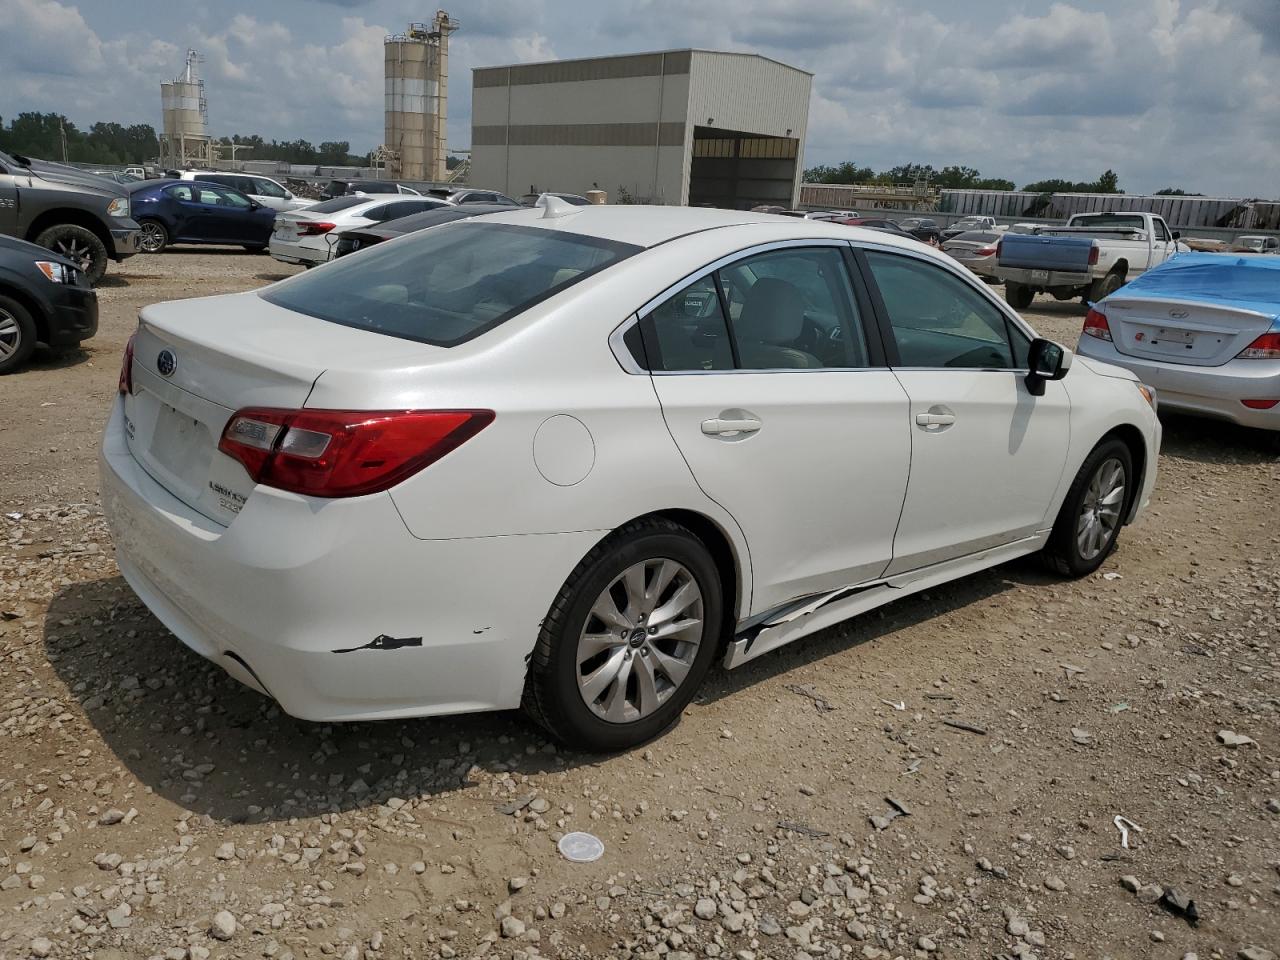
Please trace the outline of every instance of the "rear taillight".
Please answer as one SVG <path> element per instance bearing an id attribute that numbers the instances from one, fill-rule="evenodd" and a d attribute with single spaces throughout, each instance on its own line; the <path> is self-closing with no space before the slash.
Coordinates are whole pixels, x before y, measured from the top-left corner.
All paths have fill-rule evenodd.
<path id="1" fill-rule="evenodd" d="M 1267 332 L 1256 339 L 1238 355 L 1238 359 L 1280 359 L 1280 332 Z"/>
<path id="2" fill-rule="evenodd" d="M 1243 405 L 1251 409 L 1264 410 L 1272 409 L 1278 404 L 1280 404 L 1280 399 L 1245 399 L 1241 401 Z"/>
<path id="3" fill-rule="evenodd" d="M 136 334 L 130 336 L 125 346 L 118 381 L 118 391 L 120 395 L 132 394 L 132 369 Z"/>
<path id="4" fill-rule="evenodd" d="M 994 254 L 998 251 L 996 246 L 988 246 L 986 247 L 979 248 L 974 251 L 977 255 L 984 256 L 989 256 Z"/>
<path id="5" fill-rule="evenodd" d="M 1106 315 L 1092 308 L 1087 313 L 1082 331 L 1084 335 L 1107 341 L 1113 341 Z"/>
<path id="6" fill-rule="evenodd" d="M 400 411 L 296 410 L 248 407 L 234 414 L 224 428 L 218 449 L 242 463 L 255 482 L 304 495 L 331 498 L 359 496 L 386 490 L 446 455 L 492 422 L 495 414 L 490 410 Z"/>
<path id="7" fill-rule="evenodd" d="M 302 236 L 316 236 L 325 234 L 334 229 L 336 224 L 332 222 L 318 221 L 298 221 L 298 233 Z"/>
<path id="8" fill-rule="evenodd" d="M 996 254 L 997 258 L 1002 257 L 1003 245 L 1003 239 L 997 243 L 996 250 Z"/>
<path id="9" fill-rule="evenodd" d="M 1093 245 L 1090 250 L 1088 260 L 1088 264 L 1092 266 L 1097 264 L 1099 260 L 1099 246 Z"/>

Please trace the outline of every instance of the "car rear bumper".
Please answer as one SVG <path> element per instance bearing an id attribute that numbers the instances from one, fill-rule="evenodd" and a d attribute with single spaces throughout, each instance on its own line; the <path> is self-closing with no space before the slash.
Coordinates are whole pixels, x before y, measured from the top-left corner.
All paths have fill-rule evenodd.
<path id="1" fill-rule="evenodd" d="M 570 571 L 600 537 L 599 532 L 442 540 L 418 540 L 407 530 L 388 493 L 337 501 L 306 498 L 258 486 L 235 521 L 225 528 L 185 506 L 147 474 L 127 450 L 123 405 L 116 400 L 105 431 L 100 458 L 101 493 L 122 574 L 145 604 L 182 642 L 247 685 L 276 699 L 288 714 L 311 721 L 359 720 L 511 708 L 519 705 L 528 656 L 548 609 Z M 378 648 L 377 637 L 406 641 L 395 649 Z"/>
<path id="2" fill-rule="evenodd" d="M 1144 382 L 1156 389 L 1160 408 L 1225 420 L 1247 427 L 1280 430 L 1280 402 L 1269 409 L 1253 409 L 1242 404 L 1243 399 L 1280 399 L 1280 361 L 1258 360 L 1233 360 L 1220 366 L 1197 366 L 1163 362 L 1134 357 L 1119 352 L 1112 342 L 1082 335 L 1077 346 L 1078 354 L 1129 369 Z"/>
<path id="3" fill-rule="evenodd" d="M 1062 287 L 1081 287 L 1089 285 L 1094 278 L 1087 272 L 1037 270 L 999 266 L 996 271 L 998 278 L 1007 283 L 1014 283 L 1041 289 L 1048 289 Z"/>
<path id="4" fill-rule="evenodd" d="M 273 235 L 269 243 L 269 250 L 272 257 L 283 262 L 294 264 L 317 264 L 327 262 L 331 257 L 331 249 L 329 244 L 325 243 L 323 247 L 307 245 L 301 242 L 279 240 Z"/>

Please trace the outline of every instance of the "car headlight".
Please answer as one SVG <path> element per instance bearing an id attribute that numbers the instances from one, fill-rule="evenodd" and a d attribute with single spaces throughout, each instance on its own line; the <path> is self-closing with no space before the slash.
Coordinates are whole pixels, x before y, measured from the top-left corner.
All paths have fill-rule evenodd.
<path id="1" fill-rule="evenodd" d="M 108 215 L 120 218 L 128 218 L 130 214 L 129 198 L 125 197 L 120 197 L 112 200 L 109 204 L 107 210 Z"/>
<path id="2" fill-rule="evenodd" d="M 51 282 L 70 285 L 75 282 L 75 269 L 59 262 L 41 261 L 36 261 L 35 265 Z"/>
<path id="3" fill-rule="evenodd" d="M 1154 411 L 1158 410 L 1158 400 L 1156 390 L 1150 386 L 1140 382 L 1135 382 L 1135 386 Z"/>

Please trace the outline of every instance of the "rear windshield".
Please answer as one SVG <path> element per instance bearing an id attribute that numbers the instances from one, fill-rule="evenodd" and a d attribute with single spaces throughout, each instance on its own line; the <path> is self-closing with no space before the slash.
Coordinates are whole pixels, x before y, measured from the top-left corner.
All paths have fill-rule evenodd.
<path id="1" fill-rule="evenodd" d="M 409 235 L 395 243 L 380 245 L 359 256 L 342 259 L 262 292 L 262 298 L 279 306 L 331 322 L 444 347 L 456 345 L 480 335 L 577 282 L 639 251 L 640 247 L 587 236 L 523 226 L 462 221 Z"/>
<path id="2" fill-rule="evenodd" d="M 1101 227 L 1144 228 L 1145 222 L 1142 216 L 1118 214 L 1098 214 L 1081 216 L 1072 220 L 1070 225 L 1074 227 L 1085 227 L 1092 228 Z"/>
<path id="3" fill-rule="evenodd" d="M 305 208 L 306 212 L 321 213 L 334 213 L 356 205 L 369 202 L 367 198 L 355 196 L 343 196 L 319 202 Z"/>

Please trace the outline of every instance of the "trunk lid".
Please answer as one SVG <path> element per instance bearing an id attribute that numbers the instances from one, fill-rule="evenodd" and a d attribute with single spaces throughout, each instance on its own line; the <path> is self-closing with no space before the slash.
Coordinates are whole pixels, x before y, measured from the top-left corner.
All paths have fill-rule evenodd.
<path id="1" fill-rule="evenodd" d="M 1269 328 L 1277 316 L 1231 306 L 1219 306 L 1188 299 L 1127 297 L 1122 294 L 1104 301 L 1099 308 L 1106 314 L 1116 350 L 1125 355 L 1166 362 L 1203 366 L 1217 366 L 1232 360 L 1255 339 Z"/>
<path id="2" fill-rule="evenodd" d="M 162 486 L 185 504 L 220 524 L 231 524 L 255 486 L 242 465 L 216 449 L 223 429 L 235 410 L 250 406 L 296 409 L 304 406 L 318 377 L 327 370 L 378 373 L 423 360 L 440 349 L 326 322 L 269 303 L 251 293 L 157 304 L 143 309 L 135 341 L 132 372 L 133 392 L 125 402 L 127 443 L 134 458 Z"/>

